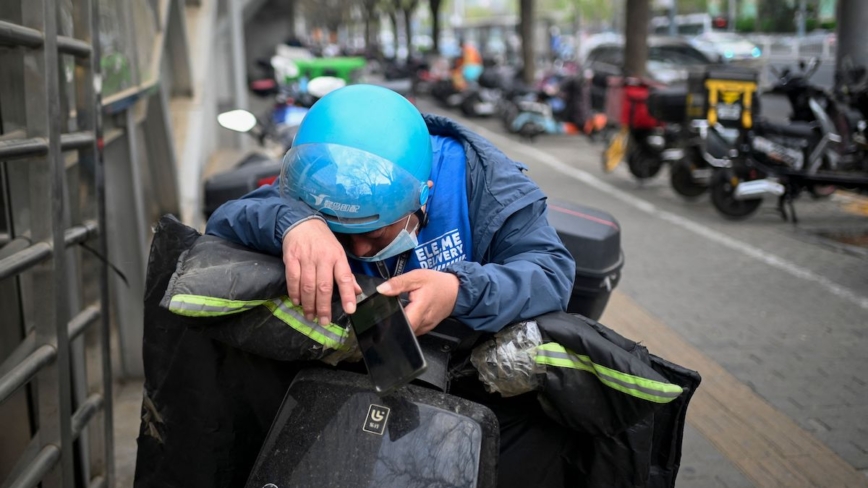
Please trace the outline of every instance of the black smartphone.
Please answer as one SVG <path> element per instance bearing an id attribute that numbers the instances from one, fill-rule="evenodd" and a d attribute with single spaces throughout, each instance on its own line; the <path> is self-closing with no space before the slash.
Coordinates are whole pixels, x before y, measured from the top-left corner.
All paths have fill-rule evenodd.
<path id="1" fill-rule="evenodd" d="M 356 312 L 349 316 L 358 341 L 363 358 L 375 390 L 379 394 L 384 394 L 412 380 L 425 371 L 427 365 L 416 338 L 397 297 L 390 297 L 376 293 L 365 298 L 358 303 Z"/>

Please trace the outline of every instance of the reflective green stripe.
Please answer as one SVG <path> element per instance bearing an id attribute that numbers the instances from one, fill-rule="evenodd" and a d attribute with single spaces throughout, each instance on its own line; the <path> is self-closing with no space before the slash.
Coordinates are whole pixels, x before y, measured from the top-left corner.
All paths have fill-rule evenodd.
<path id="1" fill-rule="evenodd" d="M 631 375 L 593 363 L 588 356 L 579 355 L 557 343 L 547 343 L 537 348 L 537 355 L 535 359 L 537 363 L 557 367 L 577 369 L 589 372 L 597 376 L 602 383 L 611 388 L 632 396 L 657 403 L 667 403 L 678 397 L 684 391 L 678 385 L 670 384 Z"/>
<path id="2" fill-rule="evenodd" d="M 211 317 L 228 315 L 243 312 L 254 308 L 266 302 L 265 300 L 241 301 L 194 295 L 179 294 L 172 297 L 169 306 L 169 310 L 178 315 L 194 317 Z"/>
<path id="3" fill-rule="evenodd" d="M 346 330 L 332 323 L 324 326 L 320 325 L 316 322 L 310 322 L 305 319 L 301 308 L 293 305 L 288 300 L 288 296 L 274 299 L 263 304 L 266 307 L 271 311 L 273 315 L 294 329 L 326 347 L 334 349 L 340 349 L 345 343 L 348 334 Z"/>
<path id="4" fill-rule="evenodd" d="M 334 324 L 320 325 L 316 322 L 310 322 L 305 319 L 302 309 L 293 305 L 286 296 L 269 300 L 258 300 L 244 301 L 194 295 L 179 295 L 172 297 L 168 310 L 176 314 L 191 317 L 216 317 L 229 315 L 250 310 L 258 306 L 265 306 L 278 319 L 304 335 L 328 348 L 339 349 L 345 344 L 348 334 L 346 330 Z"/>

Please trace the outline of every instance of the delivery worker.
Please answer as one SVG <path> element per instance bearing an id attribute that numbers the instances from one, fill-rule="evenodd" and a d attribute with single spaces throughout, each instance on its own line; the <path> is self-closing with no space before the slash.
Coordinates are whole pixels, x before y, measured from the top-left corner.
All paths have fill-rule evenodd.
<path id="1" fill-rule="evenodd" d="M 417 336 L 426 333 L 450 315 L 476 330 L 496 332 L 508 324 L 566 308 L 575 276 L 575 263 L 548 222 L 545 195 L 524 173 L 524 166 L 509 159 L 486 140 L 444 117 L 421 114 L 408 100 L 388 89 L 367 85 L 353 85 L 333 91 L 317 102 L 303 120 L 277 182 L 223 205 L 211 216 L 205 232 L 284 258 L 288 295 L 310 321 L 330 322 L 333 287 L 337 287 L 345 313 L 355 312 L 356 296 L 361 291 L 352 273 L 379 275 L 387 279 L 377 290 L 385 295 L 410 294 L 405 313 Z M 504 399 L 483 393 L 480 389 L 464 395 L 490 406 L 501 422 L 500 486 L 562 487 L 574 468 L 564 461 L 571 439 L 541 412 L 533 397 Z"/>

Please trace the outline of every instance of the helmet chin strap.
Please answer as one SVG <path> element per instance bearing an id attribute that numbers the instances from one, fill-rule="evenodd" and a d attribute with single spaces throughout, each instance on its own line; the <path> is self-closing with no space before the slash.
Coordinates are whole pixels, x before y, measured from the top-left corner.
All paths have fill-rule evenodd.
<path id="1" fill-rule="evenodd" d="M 428 213 L 424 210 L 424 206 L 413 213 L 419 221 L 419 229 L 426 227 L 428 223 Z"/>

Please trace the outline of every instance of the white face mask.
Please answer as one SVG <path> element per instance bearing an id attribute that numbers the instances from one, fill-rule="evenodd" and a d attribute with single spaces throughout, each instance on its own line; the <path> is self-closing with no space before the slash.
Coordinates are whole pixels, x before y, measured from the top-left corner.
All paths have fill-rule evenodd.
<path id="1" fill-rule="evenodd" d="M 373 256 L 367 257 L 352 256 L 357 260 L 365 262 L 376 262 L 385 260 L 411 250 L 415 248 L 418 244 L 418 239 L 416 233 L 418 223 L 411 232 L 406 229 L 409 224 L 410 215 L 408 215 L 406 224 L 393 241 Z"/>

